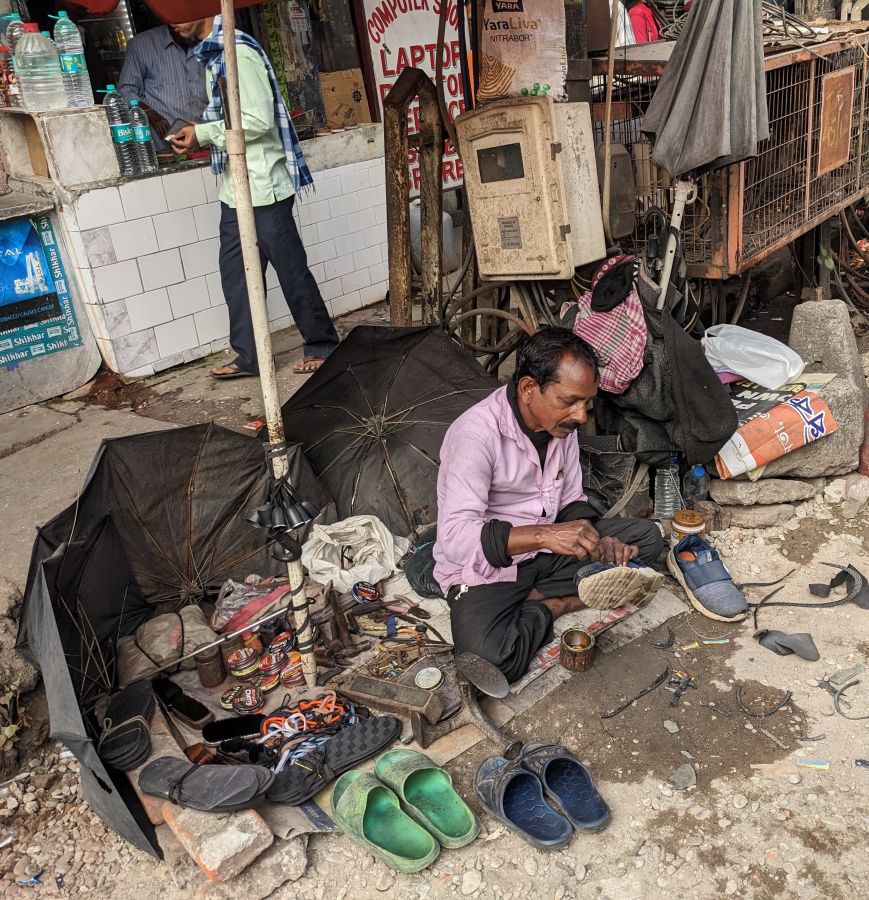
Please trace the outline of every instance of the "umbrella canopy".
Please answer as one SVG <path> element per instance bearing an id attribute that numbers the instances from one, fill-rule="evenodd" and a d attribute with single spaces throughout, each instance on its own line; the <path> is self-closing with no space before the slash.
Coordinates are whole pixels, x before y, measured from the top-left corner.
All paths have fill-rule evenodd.
<path id="1" fill-rule="evenodd" d="M 763 50 L 762 0 L 696 0 L 642 122 L 642 130 L 654 136 L 653 161 L 675 177 L 722 167 L 756 155 L 758 143 L 769 137 Z"/>
<path id="2" fill-rule="evenodd" d="M 455 419 L 498 387 L 498 380 L 484 372 L 477 362 L 436 327 L 398 328 L 359 326 L 344 340 L 308 383 L 281 408 L 287 439 L 302 444 L 313 471 L 335 499 L 339 518 L 363 513 L 379 517 L 394 534 L 407 535 L 437 520 L 436 485 L 440 448 L 446 430 Z"/>
<path id="3" fill-rule="evenodd" d="M 116 642 L 155 615 L 199 601 L 229 578 L 241 579 L 254 572 L 264 576 L 286 570 L 270 556 L 267 534 L 246 521 L 245 514 L 266 500 L 270 476 L 262 443 L 254 437 L 238 434 L 213 425 L 199 425 L 105 441 L 98 452 L 78 501 L 39 529 L 32 556 L 16 646 L 38 665 L 46 688 L 52 736 L 62 741 L 79 758 L 84 797 L 103 821 L 137 847 L 155 854 L 154 834 L 125 776 L 103 766 L 92 741 L 99 729 L 94 716 L 95 701 L 115 689 Z M 299 447 L 289 448 L 291 480 L 299 495 L 319 506 L 326 522 L 334 510 L 329 497 L 313 476 Z"/>

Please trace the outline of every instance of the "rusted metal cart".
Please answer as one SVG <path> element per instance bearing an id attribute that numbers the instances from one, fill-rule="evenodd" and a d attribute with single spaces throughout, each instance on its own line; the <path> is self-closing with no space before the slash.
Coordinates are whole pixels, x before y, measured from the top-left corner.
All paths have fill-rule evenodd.
<path id="1" fill-rule="evenodd" d="M 759 146 L 759 156 L 702 178 L 696 201 L 685 212 L 682 247 L 690 277 L 720 280 L 743 273 L 869 193 L 869 140 L 863 134 L 869 118 L 866 87 L 869 74 L 869 33 L 849 32 L 820 43 L 767 52 L 766 64 L 770 138 Z M 640 131 L 640 123 L 674 45 L 671 41 L 618 49 L 615 67 L 614 86 L 613 139 L 626 145 L 633 159 L 637 182 L 637 224 L 634 234 L 623 242 L 637 253 L 645 250 L 654 220 L 648 212 L 660 209 L 669 220 L 673 186 L 668 176 L 651 164 L 651 147 Z M 597 139 L 603 140 L 606 60 L 594 61 L 593 108 Z"/>

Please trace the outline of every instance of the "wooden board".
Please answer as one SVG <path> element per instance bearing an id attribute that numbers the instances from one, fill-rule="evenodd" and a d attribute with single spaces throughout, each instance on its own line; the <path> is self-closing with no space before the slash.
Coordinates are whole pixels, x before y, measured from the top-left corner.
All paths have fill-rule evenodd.
<path id="1" fill-rule="evenodd" d="M 851 148 L 851 132 L 856 74 L 856 67 L 850 67 L 823 76 L 821 90 L 821 108 L 818 153 L 818 169 L 817 173 L 819 177 L 844 165 L 849 161 Z"/>

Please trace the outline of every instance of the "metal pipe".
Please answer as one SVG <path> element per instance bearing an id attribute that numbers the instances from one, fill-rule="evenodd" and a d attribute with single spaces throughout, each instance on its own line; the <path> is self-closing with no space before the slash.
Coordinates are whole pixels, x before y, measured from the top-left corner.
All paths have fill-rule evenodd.
<path id="1" fill-rule="evenodd" d="M 612 247 L 613 241 L 611 226 L 611 190 L 612 174 L 611 170 L 612 160 L 612 106 L 613 82 L 615 63 L 615 45 L 617 37 L 618 20 L 622 5 L 617 2 L 612 2 L 610 28 L 609 51 L 607 67 L 607 79 L 605 113 L 604 155 L 604 173 L 602 195 L 603 204 L 602 209 L 603 225 L 608 245 Z"/>
<path id="2" fill-rule="evenodd" d="M 246 158 L 245 139 L 242 122 L 235 37 L 235 13 L 232 0 L 221 0 L 221 8 L 225 59 L 227 100 L 225 137 L 236 206 L 239 232 L 262 390 L 272 470 L 275 478 L 283 478 L 289 470 L 267 307 Z M 287 563 L 293 616 L 305 680 L 308 687 L 316 686 L 317 669 L 313 651 L 313 631 L 304 590 L 304 577 L 301 561 Z"/>
<path id="3" fill-rule="evenodd" d="M 656 307 L 659 311 L 664 308 L 674 264 L 678 244 L 677 235 L 681 227 L 685 207 L 690 200 L 695 187 L 694 182 L 679 178 L 675 187 L 675 195 L 668 236 L 660 281 L 659 280 L 660 292 Z"/>

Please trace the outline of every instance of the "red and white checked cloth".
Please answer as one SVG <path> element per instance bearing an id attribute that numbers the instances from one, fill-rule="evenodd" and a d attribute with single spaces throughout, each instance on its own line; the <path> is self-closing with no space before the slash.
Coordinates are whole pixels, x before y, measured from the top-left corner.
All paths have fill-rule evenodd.
<path id="1" fill-rule="evenodd" d="M 594 350 L 601 367 L 600 388 L 614 394 L 622 394 L 642 370 L 647 337 L 647 330 L 641 301 L 635 287 L 630 292 L 624 301 L 608 312 L 596 312 L 591 309 L 592 293 L 600 280 L 612 267 L 625 261 L 626 256 L 611 257 L 599 266 L 592 281 L 592 290 L 583 294 L 577 302 L 578 312 L 573 325 L 573 332 L 584 339 Z"/>

